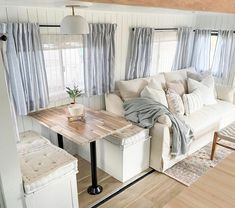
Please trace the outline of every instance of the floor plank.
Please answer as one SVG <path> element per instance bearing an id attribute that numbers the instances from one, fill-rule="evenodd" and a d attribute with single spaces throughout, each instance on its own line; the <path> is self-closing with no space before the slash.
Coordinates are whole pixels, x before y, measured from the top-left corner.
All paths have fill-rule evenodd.
<path id="1" fill-rule="evenodd" d="M 148 208 L 158 208 L 162 207 L 178 194 L 186 187 L 180 183 L 163 174 L 156 172 L 154 172 L 127 189 L 99 207 L 106 208 L 143 208 L 141 207 Z M 87 194 L 87 187 L 91 184 L 90 171 L 90 163 L 77 155 L 78 161 L 79 173 L 77 174 L 78 188 L 79 208 L 85 208 L 89 207 L 96 202 L 112 192 L 123 186 L 123 184 L 103 171 L 99 169 L 97 171 L 99 183 L 103 187 L 103 191 L 101 194 L 94 196 Z"/>

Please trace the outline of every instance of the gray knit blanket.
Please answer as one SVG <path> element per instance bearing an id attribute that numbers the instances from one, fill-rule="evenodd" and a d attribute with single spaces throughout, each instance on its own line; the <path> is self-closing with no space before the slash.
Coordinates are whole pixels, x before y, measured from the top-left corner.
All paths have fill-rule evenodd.
<path id="1" fill-rule="evenodd" d="M 172 122 L 172 140 L 171 155 L 176 156 L 187 153 L 189 146 L 193 139 L 193 134 L 190 127 L 183 121 L 175 115 L 170 112 L 167 107 L 151 99 L 145 98 L 136 98 L 124 102 L 123 106 L 125 111 L 125 115 L 126 119 L 132 122 L 141 127 L 146 128 L 150 128 L 154 126 L 160 116 L 165 115 L 169 116 L 169 117 Z"/>

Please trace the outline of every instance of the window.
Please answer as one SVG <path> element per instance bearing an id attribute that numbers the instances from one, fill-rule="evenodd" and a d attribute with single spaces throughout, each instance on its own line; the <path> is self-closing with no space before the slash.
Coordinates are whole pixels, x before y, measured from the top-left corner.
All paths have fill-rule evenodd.
<path id="1" fill-rule="evenodd" d="M 42 35 L 42 40 L 45 62 L 48 82 L 50 101 L 55 101 L 63 99 L 67 97 L 65 89 L 67 87 L 72 87 L 77 84 L 82 91 L 84 88 L 84 78 L 83 59 L 83 55 L 82 40 L 81 36 L 77 36 L 73 35 L 74 36 L 60 35 Z"/>
<path id="2" fill-rule="evenodd" d="M 156 73 L 165 72 L 171 71 L 172 66 L 175 56 L 176 49 L 177 43 L 177 31 L 156 31 L 154 35 L 154 44 L 152 61 L 151 74 L 151 75 L 155 75 Z"/>
<path id="3" fill-rule="evenodd" d="M 211 41 L 210 56 L 210 70 L 212 67 L 213 61 L 216 45 L 218 36 L 216 35 L 211 35 Z"/>

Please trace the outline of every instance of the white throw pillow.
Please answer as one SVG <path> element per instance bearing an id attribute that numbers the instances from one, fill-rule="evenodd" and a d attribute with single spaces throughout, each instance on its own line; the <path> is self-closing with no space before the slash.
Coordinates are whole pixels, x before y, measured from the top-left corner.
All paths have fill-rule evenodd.
<path id="1" fill-rule="evenodd" d="M 161 84 L 162 83 L 156 82 L 153 80 L 151 80 L 149 84 L 143 89 L 141 93 L 141 97 L 144 97 L 152 99 L 166 106 L 167 108 L 168 106 L 165 93 L 163 89 L 162 88 Z"/>
<path id="2" fill-rule="evenodd" d="M 139 97 L 141 92 L 143 89 L 148 83 L 148 81 L 144 79 L 140 78 L 141 79 L 137 79 L 125 81 L 118 81 L 117 84 L 118 88 L 120 92 L 121 96 L 123 99 L 125 101 L 130 99 Z"/>
<path id="3" fill-rule="evenodd" d="M 184 115 L 184 110 L 185 112 L 183 102 L 181 98 L 177 93 L 173 92 L 172 92 L 169 90 L 168 90 L 166 95 L 169 108 L 170 111 L 174 114 L 180 116 Z"/>
<path id="4" fill-rule="evenodd" d="M 204 104 L 206 105 L 210 105 L 218 103 L 217 102 L 215 98 L 214 90 L 215 90 L 214 78 L 212 76 L 208 76 L 205 78 L 200 82 L 197 81 L 192 79 L 188 78 L 188 92 L 191 93 L 196 90 L 199 90 Z"/>
<path id="5" fill-rule="evenodd" d="M 200 82 L 205 78 L 206 78 L 206 77 L 211 75 L 211 71 L 207 70 L 209 71 L 205 71 L 200 73 L 193 72 L 191 71 L 187 71 L 187 77 L 191 79 L 193 79 Z"/>
<path id="6" fill-rule="evenodd" d="M 119 116 L 124 116 L 124 113 L 123 102 L 119 96 L 113 93 L 110 93 L 105 95 L 105 99 L 106 111 L 110 112 Z"/>
<path id="7" fill-rule="evenodd" d="M 185 110 L 185 114 L 188 115 L 189 115 L 194 112 L 198 110 L 203 107 L 203 102 L 200 91 L 199 90 L 195 90 L 195 91 L 189 94 L 184 94 L 182 98 L 183 100 Z"/>

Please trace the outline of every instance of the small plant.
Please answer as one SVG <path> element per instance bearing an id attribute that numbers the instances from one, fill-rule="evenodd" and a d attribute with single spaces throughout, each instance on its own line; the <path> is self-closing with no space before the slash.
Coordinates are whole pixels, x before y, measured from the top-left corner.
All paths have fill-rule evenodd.
<path id="1" fill-rule="evenodd" d="M 81 96 L 82 92 L 82 90 L 80 90 L 79 91 L 78 86 L 74 85 L 73 89 L 69 88 L 71 87 L 66 87 L 66 91 L 71 99 L 72 99 L 73 102 L 70 104 L 75 104 L 76 102 L 76 98 L 80 96 Z"/>

